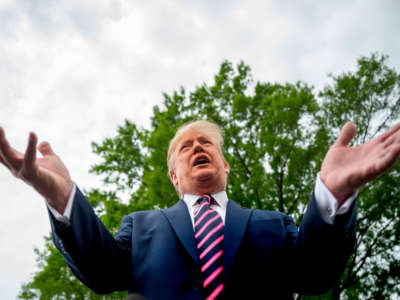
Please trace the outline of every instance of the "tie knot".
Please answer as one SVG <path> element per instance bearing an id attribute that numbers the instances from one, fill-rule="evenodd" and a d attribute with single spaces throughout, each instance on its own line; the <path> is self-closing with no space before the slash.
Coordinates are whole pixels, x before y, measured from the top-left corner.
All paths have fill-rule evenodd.
<path id="1" fill-rule="evenodd" d="M 202 195 L 197 201 L 197 203 L 201 205 L 201 204 L 206 203 L 209 205 L 216 203 L 216 201 L 211 195 L 207 194 L 206 195 Z"/>

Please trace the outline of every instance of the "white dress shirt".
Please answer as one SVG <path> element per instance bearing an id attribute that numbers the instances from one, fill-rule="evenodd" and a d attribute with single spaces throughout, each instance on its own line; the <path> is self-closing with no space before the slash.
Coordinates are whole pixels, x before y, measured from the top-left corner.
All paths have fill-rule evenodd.
<path id="1" fill-rule="evenodd" d="M 327 224 L 334 224 L 335 218 L 337 215 L 341 215 L 347 212 L 357 196 L 357 192 L 343 202 L 343 204 L 339 207 L 337 200 L 320 179 L 319 173 L 318 172 L 314 192 L 317 205 L 322 218 Z M 76 191 L 76 186 L 74 183 L 73 189 L 68 200 L 64 213 L 62 215 L 55 209 L 46 202 L 49 209 L 53 215 L 57 220 L 66 224 L 70 224 L 70 219 L 74 198 Z M 210 206 L 219 213 L 224 223 L 225 223 L 226 209 L 228 201 L 227 195 L 225 191 L 221 191 L 211 195 L 215 199 L 217 203 Z M 200 195 L 184 194 L 183 200 L 187 206 L 193 226 L 194 226 L 194 214 L 199 205 L 196 202 Z"/>
<path id="2" fill-rule="evenodd" d="M 224 224 L 225 224 L 225 220 L 227 204 L 228 204 L 228 199 L 227 195 L 225 191 L 221 191 L 211 195 L 216 201 L 216 203 L 211 204 L 210 207 L 216 211 L 221 217 Z M 200 204 L 196 202 L 199 198 L 199 195 L 189 194 L 184 194 L 184 196 L 183 200 L 187 206 L 189 212 L 193 227 L 194 229 L 194 215 L 197 210 L 200 206 Z"/>

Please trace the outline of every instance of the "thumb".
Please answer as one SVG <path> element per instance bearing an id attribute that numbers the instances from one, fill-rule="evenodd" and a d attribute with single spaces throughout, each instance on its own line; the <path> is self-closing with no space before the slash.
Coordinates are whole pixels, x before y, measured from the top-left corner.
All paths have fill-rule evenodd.
<path id="1" fill-rule="evenodd" d="M 43 156 L 49 155 L 53 155 L 55 154 L 52 149 L 49 143 L 45 141 L 39 144 L 38 149 Z"/>
<path id="2" fill-rule="evenodd" d="M 342 128 L 338 138 L 334 144 L 334 146 L 347 146 L 354 137 L 356 133 L 356 127 L 351 121 L 347 122 L 346 123 Z"/>

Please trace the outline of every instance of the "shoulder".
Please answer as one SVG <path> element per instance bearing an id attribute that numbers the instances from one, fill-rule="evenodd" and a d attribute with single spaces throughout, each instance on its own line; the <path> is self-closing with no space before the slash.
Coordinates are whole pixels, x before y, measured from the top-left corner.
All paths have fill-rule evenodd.
<path id="1" fill-rule="evenodd" d="M 152 209 L 150 210 L 143 210 L 135 211 L 127 215 L 128 216 L 132 217 L 135 216 L 135 217 L 140 216 L 146 216 L 158 214 L 160 211 L 160 209 Z"/>
<path id="2" fill-rule="evenodd" d="M 260 217 L 271 219 L 283 219 L 288 217 L 289 216 L 279 211 L 267 210 L 259 209 L 255 209 L 253 215 Z"/>
<path id="3" fill-rule="evenodd" d="M 252 215 L 252 221 L 260 222 L 264 221 L 265 222 L 278 222 L 282 224 L 283 226 L 294 225 L 294 221 L 293 218 L 284 213 L 276 211 L 262 210 L 257 209 L 256 211 L 255 209 Z"/>
<path id="4" fill-rule="evenodd" d="M 288 217 L 287 215 L 281 212 L 275 211 L 265 210 L 255 209 L 253 213 L 253 217 L 256 218 L 265 219 L 269 220 L 280 219 L 278 220 L 284 219 Z"/>
<path id="5" fill-rule="evenodd" d="M 136 211 L 124 216 L 122 220 L 122 222 L 127 221 L 135 221 L 135 222 L 139 220 L 141 221 L 150 220 L 154 218 L 159 218 L 161 213 L 159 212 L 162 210 L 158 209 L 154 209 L 152 210 Z"/>
<path id="6" fill-rule="evenodd" d="M 264 220 L 283 219 L 287 217 L 289 217 L 285 214 L 280 212 L 267 210 L 256 209 L 252 209 L 240 206 L 235 200 L 229 199 L 228 206 L 234 207 L 236 211 L 237 210 L 244 211 L 250 213 L 251 217 L 251 218 L 256 219 Z"/>
<path id="7" fill-rule="evenodd" d="M 243 214 L 248 214 L 250 222 L 257 221 L 255 222 L 262 221 L 280 221 L 286 223 L 293 223 L 293 219 L 289 216 L 281 212 L 267 210 L 255 209 L 251 209 L 242 207 L 237 203 L 233 200 L 230 199 L 228 203 L 227 211 L 234 215 Z"/>
<path id="8" fill-rule="evenodd" d="M 255 209 L 251 209 L 242 207 L 232 200 L 229 200 L 232 204 L 241 210 L 250 212 L 250 223 L 267 222 L 267 223 L 274 222 L 280 223 L 283 225 L 289 225 L 294 224 L 293 218 L 284 213 L 276 211 L 267 210 Z"/>

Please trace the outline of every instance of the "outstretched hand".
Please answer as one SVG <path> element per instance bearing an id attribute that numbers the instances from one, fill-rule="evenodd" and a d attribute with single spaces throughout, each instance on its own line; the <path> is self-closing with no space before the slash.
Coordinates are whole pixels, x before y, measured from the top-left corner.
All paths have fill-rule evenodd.
<path id="1" fill-rule="evenodd" d="M 43 158 L 36 158 L 37 136 L 33 133 L 29 133 L 29 139 L 27 148 L 24 154 L 12 148 L 9 144 L 5 136 L 4 130 L 0 127 L 0 162 L 8 168 L 14 176 L 22 180 L 30 185 L 44 197 L 50 205 L 54 207 L 58 212 L 63 213 L 69 196 L 72 190 L 73 184 L 67 169 L 59 157 L 52 150 L 49 143 L 43 142 L 37 147 L 43 156 Z"/>
<path id="2" fill-rule="evenodd" d="M 328 151 L 325 157 L 321 167 L 320 177 L 323 182 L 339 202 L 339 206 L 360 187 L 373 180 L 379 176 L 395 164 L 400 155 L 400 123 L 394 126 L 378 137 L 373 139 L 362 145 L 354 147 L 349 147 L 348 145 L 355 135 L 356 131 L 355 125 L 351 122 L 347 122 L 343 127 L 338 138 Z"/>

